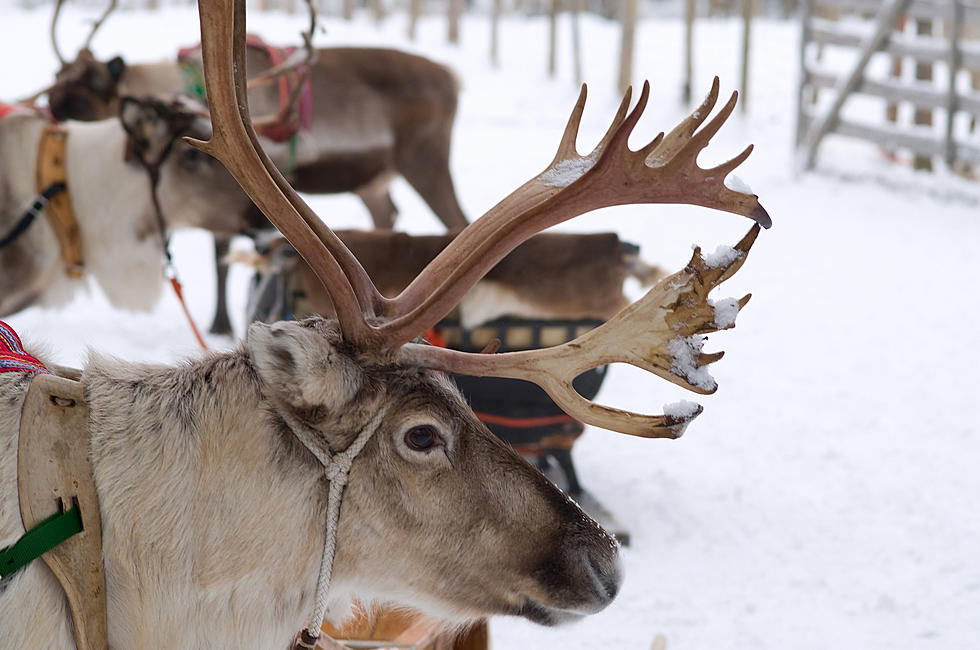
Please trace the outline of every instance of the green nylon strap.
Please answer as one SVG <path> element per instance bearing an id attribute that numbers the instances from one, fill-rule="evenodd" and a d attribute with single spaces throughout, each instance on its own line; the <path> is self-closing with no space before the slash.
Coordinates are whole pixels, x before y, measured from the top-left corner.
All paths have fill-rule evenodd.
<path id="1" fill-rule="evenodd" d="M 201 73 L 193 63 L 188 61 L 186 62 L 180 62 L 181 71 L 184 77 L 185 85 L 185 92 L 206 102 L 206 87 L 205 82 Z"/>
<path id="2" fill-rule="evenodd" d="M 76 504 L 72 509 L 62 513 L 57 513 L 45 519 L 19 539 L 16 543 L 0 552 L 0 579 L 6 577 L 83 530 L 79 506 Z"/>
<path id="3" fill-rule="evenodd" d="M 287 160 L 284 166 L 280 171 L 284 176 L 289 176 L 295 170 L 297 161 L 298 131 L 289 138 L 287 147 L 288 155 Z"/>

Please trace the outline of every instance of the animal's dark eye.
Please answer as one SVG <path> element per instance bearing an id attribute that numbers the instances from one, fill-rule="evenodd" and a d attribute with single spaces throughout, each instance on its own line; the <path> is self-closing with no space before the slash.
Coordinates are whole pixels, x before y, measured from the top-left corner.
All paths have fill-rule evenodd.
<path id="1" fill-rule="evenodd" d="M 405 442 L 408 447 L 417 451 L 428 451 L 436 447 L 444 444 L 443 440 L 435 428 L 430 425 L 420 425 L 410 428 L 405 434 Z"/>
<path id="2" fill-rule="evenodd" d="M 195 167 L 206 158 L 206 154 L 195 148 L 189 146 L 181 151 L 179 155 L 179 160 L 182 166 L 189 168 L 193 168 Z"/>

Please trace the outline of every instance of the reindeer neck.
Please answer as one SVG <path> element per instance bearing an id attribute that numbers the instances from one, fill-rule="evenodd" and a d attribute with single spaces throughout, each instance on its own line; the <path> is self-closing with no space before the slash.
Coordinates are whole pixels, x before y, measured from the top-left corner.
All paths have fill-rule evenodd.
<path id="1" fill-rule="evenodd" d="M 96 278 L 113 305 L 130 309 L 149 310 L 158 300 L 163 283 L 163 257 L 160 233 L 153 211 L 149 180 L 142 167 L 125 159 L 126 135 L 117 118 L 92 123 L 68 122 L 67 166 L 69 195 L 79 223 L 86 270 Z"/>
<path id="2" fill-rule="evenodd" d="M 172 368 L 129 365 L 105 359 L 92 359 L 84 375 L 90 401 L 95 473 L 102 505 L 109 604 L 110 647 L 284 648 L 304 623 L 312 604 L 316 573 L 323 541 L 325 491 L 319 466 L 267 409 L 246 352 L 237 351 Z"/>
<path id="3" fill-rule="evenodd" d="M 131 95 L 136 96 L 145 96 L 149 95 L 165 98 L 171 98 L 174 92 L 180 91 L 185 86 L 178 63 L 171 61 L 160 61 L 152 63 L 136 64 L 127 66 L 119 82 L 118 89 L 119 96 Z"/>

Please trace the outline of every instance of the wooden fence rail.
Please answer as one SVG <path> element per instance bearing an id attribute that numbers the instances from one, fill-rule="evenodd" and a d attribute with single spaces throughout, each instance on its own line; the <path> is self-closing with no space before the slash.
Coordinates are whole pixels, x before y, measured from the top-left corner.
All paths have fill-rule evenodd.
<path id="1" fill-rule="evenodd" d="M 890 151 L 908 150 L 928 168 L 933 157 L 942 157 L 951 168 L 980 165 L 980 141 L 964 127 L 968 123 L 971 130 L 980 120 L 980 5 L 976 0 L 803 0 L 797 123 L 797 141 L 805 168 L 813 167 L 823 137 L 834 134 L 870 141 Z M 856 94 L 880 98 L 888 104 L 879 124 L 863 115 L 860 121 L 843 117 L 842 110 L 849 98 Z M 844 75 L 819 61 L 824 47 L 851 50 L 855 59 Z M 868 75 L 869 64 L 877 54 L 890 57 L 892 77 L 874 79 Z M 916 125 L 899 125 L 897 120 L 899 104 L 912 106 Z M 915 71 L 916 80 L 904 79 L 901 72 L 906 59 Z M 905 19 L 913 17 L 914 34 L 904 32 Z M 973 88 L 964 88 L 961 71 L 968 72 Z M 830 102 L 817 102 L 820 94 L 833 93 Z M 942 36 L 935 35 L 934 26 L 942 26 Z M 885 124 L 884 115 L 897 123 Z M 937 110 L 945 122 L 936 119 Z"/>

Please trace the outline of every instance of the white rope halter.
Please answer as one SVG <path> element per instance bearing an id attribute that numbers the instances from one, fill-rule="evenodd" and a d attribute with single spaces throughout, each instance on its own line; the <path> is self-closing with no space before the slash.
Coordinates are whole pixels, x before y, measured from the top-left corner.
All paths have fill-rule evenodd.
<path id="1" fill-rule="evenodd" d="M 316 640 L 321 634 L 321 627 L 325 617 L 334 556 L 336 550 L 337 532 L 342 498 L 354 458 L 359 454 L 376 430 L 384 413 L 383 408 L 366 425 L 346 450 L 332 454 L 305 440 L 296 427 L 291 427 L 299 440 L 320 462 L 330 483 L 328 495 L 325 541 L 320 565 L 313 613 L 306 631 L 309 636 Z M 299 427 L 300 431 L 306 427 Z"/>

